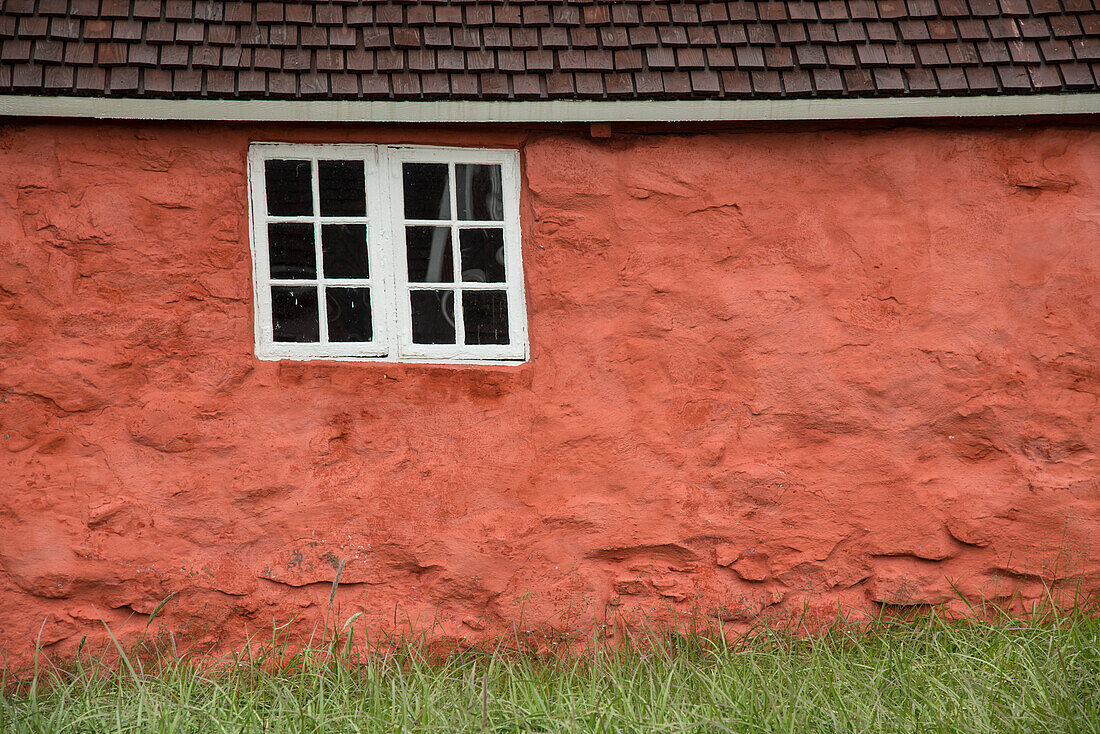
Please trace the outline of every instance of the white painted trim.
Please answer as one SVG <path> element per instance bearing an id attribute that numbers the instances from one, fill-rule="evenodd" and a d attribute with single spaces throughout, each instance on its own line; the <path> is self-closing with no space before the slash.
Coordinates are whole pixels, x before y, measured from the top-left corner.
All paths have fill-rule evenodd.
<path id="1" fill-rule="evenodd" d="M 0 95 L 0 116 L 99 118 L 103 119 L 304 122 L 457 123 L 654 122 L 777 121 L 981 117 L 1088 114 L 1100 114 L 1100 93 L 1089 93 L 955 97 L 896 97 L 844 99 L 598 101 L 584 100 L 497 101 L 221 100 L 178 100 Z"/>
<path id="2" fill-rule="evenodd" d="M 256 357 L 265 360 L 329 360 L 445 364 L 503 365 L 520 363 L 529 357 L 519 229 L 519 151 L 411 145 L 252 143 L 248 155 L 249 210 L 253 272 L 255 339 Z M 499 226 L 504 229 L 505 282 L 497 284 L 466 284 L 458 281 L 458 236 L 453 237 L 456 282 L 439 285 L 455 292 L 456 345 L 423 345 L 411 343 L 411 323 L 407 295 L 401 161 L 444 161 L 452 172 L 456 163 L 495 164 L 502 166 L 504 221 L 492 223 L 458 221 L 453 180 L 450 187 L 452 219 L 446 223 L 455 234 L 459 227 Z M 271 279 L 268 258 L 267 226 L 268 222 L 297 222 L 314 224 L 317 276 L 301 285 L 370 285 L 374 341 L 367 343 L 338 343 L 326 342 L 325 301 L 319 297 L 320 343 L 274 342 L 270 292 L 272 283 L 290 285 L 290 281 Z M 319 211 L 318 160 L 345 159 L 362 160 L 365 165 L 367 208 L 365 217 L 321 217 Z M 314 215 L 276 218 L 267 214 L 263 161 L 270 159 L 300 159 L 310 161 Z M 369 280 L 332 279 L 324 277 L 320 237 L 321 223 L 352 221 L 368 225 Z M 459 299 L 463 290 L 504 290 L 507 294 L 509 313 L 509 345 L 463 345 Z"/>

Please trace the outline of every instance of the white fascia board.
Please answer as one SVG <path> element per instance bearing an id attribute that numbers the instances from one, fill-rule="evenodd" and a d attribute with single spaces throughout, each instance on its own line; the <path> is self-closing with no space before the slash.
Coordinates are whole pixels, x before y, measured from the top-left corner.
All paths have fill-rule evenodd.
<path id="1" fill-rule="evenodd" d="M 180 100 L 0 95 L 0 117 L 51 117 L 129 120 L 166 120 L 270 122 L 493 123 L 620 122 L 723 122 L 995 117 L 1100 114 L 1100 92 L 1074 94 L 999 96 L 778 100 L 593 101 L 589 100 L 501 101 L 222 100 Z"/>

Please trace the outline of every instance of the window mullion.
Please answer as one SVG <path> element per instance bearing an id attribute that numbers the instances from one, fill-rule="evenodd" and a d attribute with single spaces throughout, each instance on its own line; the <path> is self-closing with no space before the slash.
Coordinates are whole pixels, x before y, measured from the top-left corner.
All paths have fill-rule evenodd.
<path id="1" fill-rule="evenodd" d="M 403 196 L 393 194 L 401 191 L 402 183 L 401 164 L 398 156 L 393 155 L 389 147 L 380 147 L 379 154 L 385 163 L 380 170 L 386 171 L 382 180 L 386 183 L 382 210 L 386 212 L 385 223 L 389 240 L 386 250 L 389 260 L 387 264 L 387 276 L 391 285 L 391 297 L 389 301 L 389 321 L 393 334 L 393 350 L 399 358 L 405 356 L 406 346 L 406 337 L 405 324 L 408 319 L 411 328 L 411 309 L 407 284 L 407 271 L 404 252 L 399 248 L 404 248 L 405 229 L 403 222 L 403 212 L 398 208 Z"/>
<path id="2" fill-rule="evenodd" d="M 394 258 L 395 236 L 391 209 L 392 163 L 385 146 L 373 147 L 372 168 L 370 177 L 374 190 L 374 203 L 371 215 L 375 240 L 372 254 L 378 254 L 377 272 L 373 271 L 372 277 L 381 289 L 377 299 L 371 303 L 381 307 L 382 311 L 373 315 L 375 322 L 383 326 L 385 355 L 396 358 L 400 353 L 400 304 L 395 272 L 397 264 Z"/>
<path id="3" fill-rule="evenodd" d="M 313 219 L 316 267 L 318 286 L 319 343 L 329 344 L 327 309 L 327 299 L 323 269 L 322 232 L 320 220 L 319 171 L 319 161 L 315 156 L 311 159 L 312 173 L 312 189 L 314 218 Z"/>
<path id="4" fill-rule="evenodd" d="M 454 161 L 448 163 L 451 220 L 450 224 L 454 289 L 453 294 L 453 310 L 455 321 L 455 332 L 456 346 L 460 347 L 465 344 L 465 332 L 462 305 L 461 272 L 461 251 L 459 240 L 457 197 L 457 175 Z"/>

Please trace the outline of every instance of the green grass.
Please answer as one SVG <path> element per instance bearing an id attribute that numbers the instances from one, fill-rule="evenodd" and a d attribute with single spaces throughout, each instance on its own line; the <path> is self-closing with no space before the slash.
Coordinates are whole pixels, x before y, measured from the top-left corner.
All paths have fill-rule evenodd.
<path id="1" fill-rule="evenodd" d="M 0 732 L 527 732 L 1100 732 L 1100 618 L 1090 613 L 1045 613 L 1026 621 L 1001 618 L 993 622 L 954 622 L 934 613 L 907 621 L 883 618 L 861 626 L 840 624 L 817 636 L 762 630 L 730 642 L 703 633 L 650 635 L 645 644 L 596 645 L 576 654 L 546 655 L 503 648 L 431 656 L 419 643 L 374 648 L 348 636 L 309 652 L 290 653 L 282 642 L 269 643 L 246 659 L 216 665 L 181 655 L 141 663 L 138 656 L 116 657 L 113 665 L 85 658 L 63 672 L 40 660 L 37 677 L 17 682 L 8 677 L 0 691 Z"/>

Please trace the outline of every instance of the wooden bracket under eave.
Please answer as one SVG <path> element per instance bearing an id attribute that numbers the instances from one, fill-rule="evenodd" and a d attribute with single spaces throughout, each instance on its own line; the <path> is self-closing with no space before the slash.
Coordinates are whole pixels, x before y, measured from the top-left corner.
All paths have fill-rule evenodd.
<path id="1" fill-rule="evenodd" d="M 590 137 L 597 139 L 606 139 L 611 137 L 611 123 L 594 123 L 596 122 L 590 124 Z"/>

